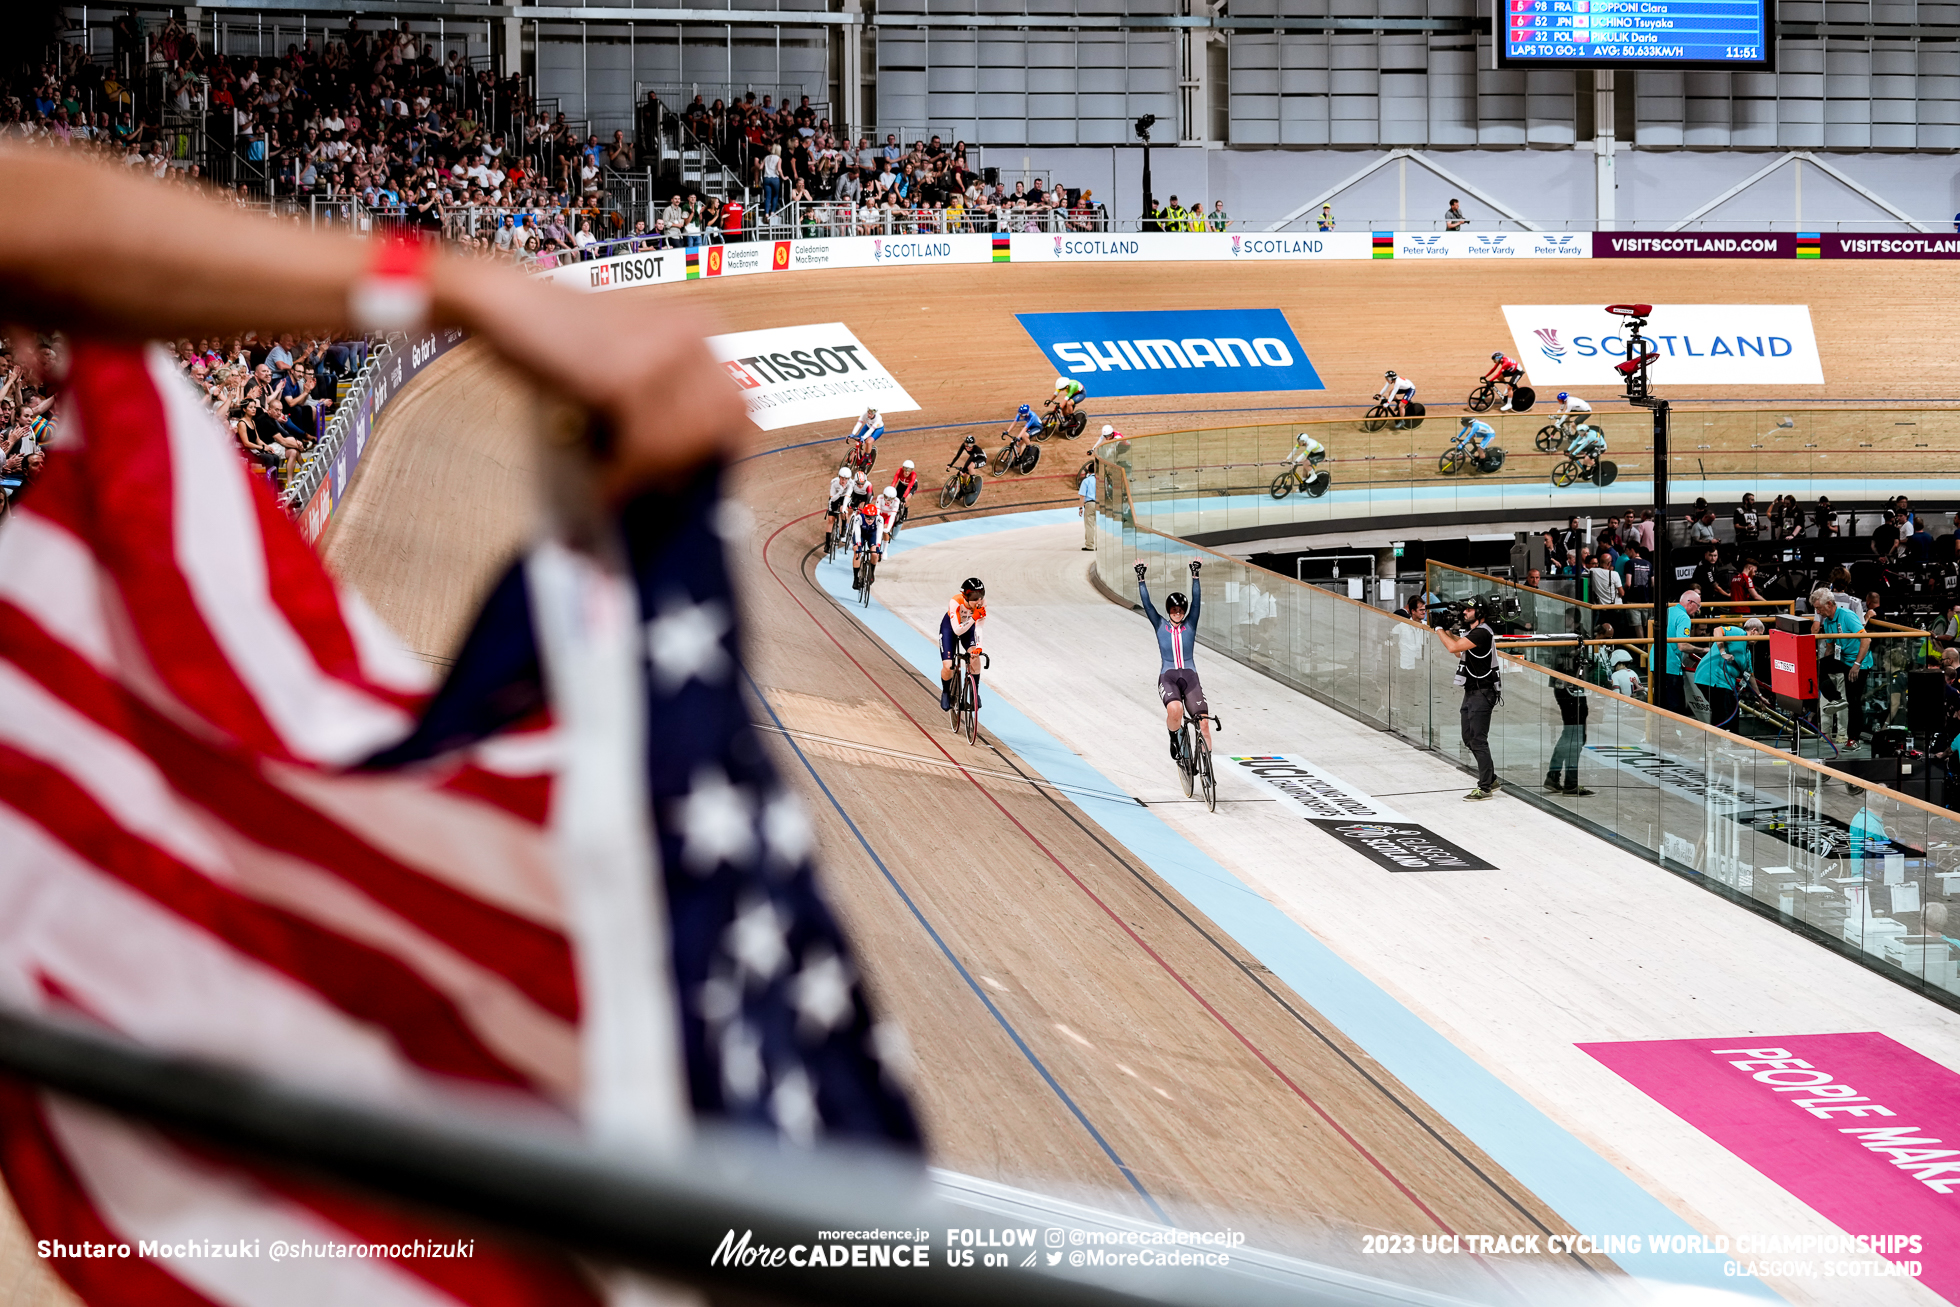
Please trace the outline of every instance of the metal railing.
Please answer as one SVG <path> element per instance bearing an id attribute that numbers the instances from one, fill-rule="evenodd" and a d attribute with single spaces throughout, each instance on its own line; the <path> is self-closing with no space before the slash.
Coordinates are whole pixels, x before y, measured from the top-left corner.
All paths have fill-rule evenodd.
<path id="1" fill-rule="evenodd" d="M 1542 654 L 1503 655 L 1504 697 L 1489 740 L 1504 789 L 1952 1007 L 1960 1008 L 1960 940 L 1945 933 L 1960 922 L 1960 820 L 1951 812 L 1846 771 L 1601 688 L 1584 675 L 1575 644 L 1560 667 Z M 1099 449 L 1096 566 L 1103 587 L 1119 598 L 1134 589 L 1133 564 L 1146 563 L 1160 580 L 1181 576 L 1185 558 L 1205 556 L 1203 643 L 1349 715 L 1468 768 L 1456 710 L 1455 662 L 1428 628 L 1192 542 L 1181 502 L 1227 491 L 1251 464 L 1275 457 L 1297 427 L 1166 433 Z M 1557 697 L 1577 693 L 1591 707 L 1588 721 L 1569 725 Z M 1417 487 L 1408 463 L 1394 464 L 1404 502 Z M 1808 414 L 1855 423 L 1865 415 Z M 1960 412 L 1938 415 L 1960 432 Z"/>
<path id="2" fill-rule="evenodd" d="M 395 342 L 404 337 L 394 337 L 370 344 L 366 358 L 337 402 L 321 436 L 306 453 L 282 490 L 282 499 L 292 511 L 307 505 L 330 473 L 358 418 L 365 416 L 377 378 L 395 352 Z"/>

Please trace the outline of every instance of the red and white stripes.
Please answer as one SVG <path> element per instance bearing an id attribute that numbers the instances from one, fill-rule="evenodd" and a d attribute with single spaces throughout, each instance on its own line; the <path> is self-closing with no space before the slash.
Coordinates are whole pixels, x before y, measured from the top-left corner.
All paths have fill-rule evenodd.
<path id="1" fill-rule="evenodd" d="M 542 822 L 551 764 L 548 749 L 503 743 L 410 776 L 338 772 L 407 732 L 426 688 L 418 667 L 359 602 L 341 591 L 158 350 L 80 342 L 73 351 L 64 442 L 0 541 L 0 1002 L 90 1021 L 151 1045 L 227 1059 L 316 1089 L 404 1107 L 448 1102 L 461 1082 L 563 1127 L 581 1097 L 577 974 Z M 0 1169 L 36 1237 L 73 1241 L 394 1243 L 455 1238 L 425 1223 L 201 1156 L 144 1128 L 15 1084 L 0 1088 Z M 53 1264 L 93 1303 L 563 1304 L 597 1301 L 589 1283 L 567 1265 L 521 1258 L 478 1240 L 472 1258 L 266 1260 L 175 1257 Z"/>

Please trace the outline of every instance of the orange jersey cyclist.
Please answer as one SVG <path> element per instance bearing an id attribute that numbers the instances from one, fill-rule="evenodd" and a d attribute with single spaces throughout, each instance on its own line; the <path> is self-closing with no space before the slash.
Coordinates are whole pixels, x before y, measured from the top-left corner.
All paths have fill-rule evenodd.
<path id="1" fill-rule="evenodd" d="M 941 701 L 942 711 L 952 711 L 954 661 L 963 653 L 969 659 L 969 671 L 974 687 L 974 706 L 978 708 L 983 626 L 986 615 L 984 584 L 978 577 L 968 577 L 951 599 L 939 627 L 942 690 Z"/>

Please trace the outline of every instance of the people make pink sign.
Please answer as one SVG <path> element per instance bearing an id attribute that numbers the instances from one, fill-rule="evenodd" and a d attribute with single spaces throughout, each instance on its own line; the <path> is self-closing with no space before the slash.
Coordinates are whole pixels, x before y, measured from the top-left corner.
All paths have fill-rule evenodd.
<path id="1" fill-rule="evenodd" d="M 1911 1273 L 1951 1303 L 1960 1303 L 1960 1075 L 1882 1034 L 1870 1032 L 1585 1044 L 1579 1047 L 1761 1172 L 1852 1236 L 1870 1237 L 1862 1261 L 1891 1261 L 1893 1272 Z"/>

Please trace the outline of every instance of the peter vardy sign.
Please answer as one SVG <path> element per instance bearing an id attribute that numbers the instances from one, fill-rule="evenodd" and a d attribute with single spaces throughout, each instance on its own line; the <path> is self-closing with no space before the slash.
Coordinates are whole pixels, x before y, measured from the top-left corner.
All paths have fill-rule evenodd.
<path id="1" fill-rule="evenodd" d="M 1659 354 L 1650 374 L 1656 387 L 1692 385 L 1822 385 L 1825 379 L 1808 309 L 1806 305 L 1656 305 L 1644 335 Z M 1620 379 L 1613 367 L 1624 360 L 1624 344 L 1617 320 L 1598 305 L 1503 306 L 1517 354 L 1541 394 L 1569 385 L 1620 388 Z"/>
<path id="2" fill-rule="evenodd" d="M 1019 314 L 1018 319 L 1060 374 L 1077 380 L 1095 397 L 1317 390 L 1325 388 L 1280 309 Z"/>

